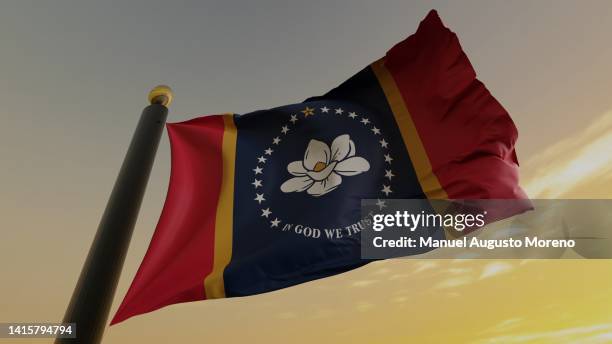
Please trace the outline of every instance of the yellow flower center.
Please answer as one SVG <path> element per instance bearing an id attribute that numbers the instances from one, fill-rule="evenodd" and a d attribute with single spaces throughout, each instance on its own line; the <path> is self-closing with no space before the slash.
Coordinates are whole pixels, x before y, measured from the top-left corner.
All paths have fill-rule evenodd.
<path id="1" fill-rule="evenodd" d="M 320 161 L 316 163 L 313 169 L 315 172 L 319 172 L 325 169 L 327 165 L 326 164 L 326 163 Z"/>

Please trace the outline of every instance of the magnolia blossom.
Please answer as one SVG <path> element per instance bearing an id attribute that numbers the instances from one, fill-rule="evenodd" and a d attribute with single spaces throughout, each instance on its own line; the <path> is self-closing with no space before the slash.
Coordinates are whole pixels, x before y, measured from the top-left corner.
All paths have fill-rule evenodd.
<path id="1" fill-rule="evenodd" d="M 305 191 L 310 195 L 318 197 L 336 189 L 342 183 L 342 176 L 354 176 L 360 174 L 369 170 L 370 166 L 367 160 L 361 157 L 355 156 L 355 146 L 348 134 L 343 134 L 334 139 L 331 145 L 331 149 L 326 143 L 313 139 L 310 141 L 305 153 L 303 161 L 295 161 L 290 163 L 287 167 L 288 170 L 294 177 L 284 182 L 280 188 L 284 193 Z"/>

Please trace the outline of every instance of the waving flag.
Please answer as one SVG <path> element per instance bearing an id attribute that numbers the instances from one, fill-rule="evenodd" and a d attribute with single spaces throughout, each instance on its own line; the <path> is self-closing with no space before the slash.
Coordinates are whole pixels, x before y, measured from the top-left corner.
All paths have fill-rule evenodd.
<path id="1" fill-rule="evenodd" d="M 181 123 L 168 124 L 172 158 L 172 170 L 166 202 L 150 246 L 129 290 L 112 323 L 171 304 L 197 300 L 251 295 L 279 289 L 346 271 L 368 263 L 360 258 L 360 200 L 368 198 L 521 199 L 526 197 L 518 185 L 518 167 L 514 147 L 518 132 L 508 114 L 477 78 L 455 35 L 443 25 L 436 12 L 432 11 L 421 23 L 416 33 L 394 47 L 383 57 L 325 95 L 308 99 L 302 103 L 240 115 L 229 114 L 206 116 Z M 525 209 L 511 209 L 505 217 Z"/>

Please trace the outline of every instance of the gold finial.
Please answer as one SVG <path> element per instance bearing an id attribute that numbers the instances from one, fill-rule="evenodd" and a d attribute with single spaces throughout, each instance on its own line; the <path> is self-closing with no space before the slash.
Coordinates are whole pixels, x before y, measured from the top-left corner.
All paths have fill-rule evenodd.
<path id="1" fill-rule="evenodd" d="M 168 107 L 173 99 L 173 93 L 170 87 L 165 85 L 158 85 L 149 92 L 148 99 L 151 104 L 157 104 L 162 105 Z"/>

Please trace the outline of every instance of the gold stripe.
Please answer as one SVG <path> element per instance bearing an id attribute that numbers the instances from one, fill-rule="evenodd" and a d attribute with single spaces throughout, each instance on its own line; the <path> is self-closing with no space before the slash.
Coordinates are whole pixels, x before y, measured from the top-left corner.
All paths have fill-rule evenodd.
<path id="1" fill-rule="evenodd" d="M 233 220 L 234 190 L 235 163 L 236 151 L 237 131 L 234 122 L 233 115 L 228 114 L 223 116 L 224 126 L 224 131 L 222 145 L 223 175 L 216 215 L 214 242 L 214 252 L 213 271 L 204 279 L 204 285 L 207 299 L 220 298 L 225 297 L 225 291 L 223 273 L 231 258 L 232 250 Z"/>
<path id="2" fill-rule="evenodd" d="M 432 170 L 431 164 L 423 145 L 418 132 L 401 94 L 393 78 L 384 64 L 384 58 L 370 64 L 385 94 L 398 126 L 414 167 L 416 173 L 424 193 L 430 199 L 447 199 L 448 197 Z"/>
<path id="3" fill-rule="evenodd" d="M 411 115 L 407 107 L 396 83 L 392 76 L 384 64 L 384 57 L 376 61 L 370 65 L 379 82 L 384 92 L 395 119 L 405 145 L 408 152 L 421 187 L 424 193 L 428 199 L 448 199 L 448 195 L 441 185 L 437 177 L 434 173 L 429 159 Z M 449 239 L 458 237 L 452 228 L 445 228 L 445 236 Z M 437 213 L 442 213 L 443 209 L 435 209 Z"/>

